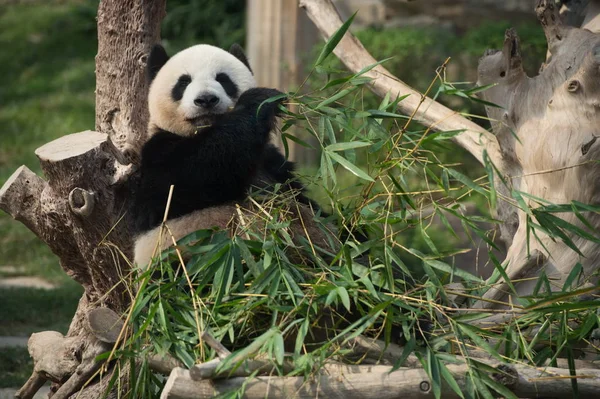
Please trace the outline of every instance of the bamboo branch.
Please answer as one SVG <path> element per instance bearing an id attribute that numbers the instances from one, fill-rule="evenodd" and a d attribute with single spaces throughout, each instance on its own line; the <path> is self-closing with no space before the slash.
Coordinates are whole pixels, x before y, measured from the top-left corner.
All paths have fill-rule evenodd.
<path id="1" fill-rule="evenodd" d="M 208 346 L 215 350 L 220 360 L 222 360 L 228 357 L 232 353 L 209 333 L 204 331 L 201 336 L 201 340 L 205 342 Z"/>
<path id="2" fill-rule="evenodd" d="M 483 151 L 486 150 L 492 161 L 498 166 L 502 165 L 498 144 L 494 136 L 486 130 L 452 110 L 414 90 L 384 68 L 380 64 L 363 75 L 372 79 L 370 86 L 371 90 L 381 98 L 389 93 L 393 99 L 404 95 L 410 95 L 398 104 L 399 111 L 410 115 L 414 113 L 415 119 L 436 131 L 465 130 L 462 134 L 455 136 L 454 141 L 473 155 L 478 161 L 483 162 Z M 300 0 L 300 5 L 307 13 L 309 17 L 315 24 L 326 40 L 342 25 L 342 21 L 331 0 Z M 368 52 L 354 35 L 347 32 L 334 51 L 336 55 L 346 66 L 351 72 L 356 73 L 377 62 Z"/>

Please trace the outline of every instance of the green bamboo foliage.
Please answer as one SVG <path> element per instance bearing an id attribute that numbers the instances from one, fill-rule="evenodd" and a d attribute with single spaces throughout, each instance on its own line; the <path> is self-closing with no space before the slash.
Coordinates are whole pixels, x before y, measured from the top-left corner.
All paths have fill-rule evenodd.
<path id="1" fill-rule="evenodd" d="M 466 250 L 451 244 L 458 233 L 447 218 L 457 218 L 470 237 L 483 239 L 492 250 L 496 245 L 480 223 L 496 223 L 490 216 L 466 216 L 461 205 L 466 199 L 490 210 L 499 199 L 494 180 L 495 168 L 486 155 L 484 169 L 465 171 L 439 154 L 454 148 L 449 139 L 461 132 L 434 132 L 413 122 L 410 117 L 396 113 L 397 104 L 405 98 L 384 98 L 376 108 L 364 105 L 363 97 L 369 83 L 363 73 L 350 74 L 330 68 L 327 61 L 352 20 L 348 20 L 324 47 L 311 74 L 326 79 L 317 91 L 290 93 L 288 102 L 296 105 L 294 113 L 288 110 L 281 129 L 282 137 L 321 153 L 318 168 L 303 176 L 330 215 L 326 219 L 314 217 L 332 244 L 338 241 L 337 233 L 328 233 L 328 225 L 349 233 L 360 231 L 369 238 L 363 242 L 351 238 L 330 249 L 318 247 L 308 236 L 300 243 L 291 239 L 289 206 L 296 206 L 289 193 L 253 193 L 253 197 L 271 217 L 259 214 L 261 229 L 248 228 L 233 238 L 223 231 L 201 230 L 180 241 L 180 247 L 190 244 L 188 264 L 182 265 L 174 248 L 167 251 L 137 279 L 139 291 L 131 307 L 129 335 L 125 344 L 115 353 L 120 368 L 129 368 L 131 380 L 128 398 L 158 397 L 165 379 L 151 372 L 145 359 L 152 354 L 171 354 L 188 367 L 217 357 L 213 350 L 198 341 L 201 331 L 208 331 L 234 353 L 220 366 L 223 371 L 236 369 L 245 358 L 265 355 L 282 375 L 284 361 L 293 361 L 292 375 L 310 376 L 328 359 L 353 361 L 343 344 L 354 336 L 365 335 L 404 345 L 404 353 L 394 366 L 398 367 L 413 352 L 420 358 L 431 379 L 433 392 L 438 399 L 446 386 L 464 398 L 515 397 L 511 392 L 488 376 L 492 369 L 467 355 L 470 349 L 479 348 L 502 362 L 516 359 L 538 365 L 555 362 L 559 355 L 574 359 L 573 342 L 587 341 L 599 322 L 596 302 L 576 300 L 586 292 L 576 289 L 581 266 L 575 265 L 561 292 L 547 293 L 543 276 L 536 295 L 523 299 L 517 320 L 487 328 L 476 327 L 472 322 L 490 314 L 458 311 L 445 285 L 453 280 L 466 286 L 467 306 L 485 291 L 489 283 L 454 264 L 453 256 Z M 557 205 L 544 203 L 534 209 L 525 208 L 525 193 L 513 192 L 510 200 L 528 213 L 532 240 L 540 230 L 576 249 L 572 236 L 597 241 L 600 237 L 584 220 L 600 208 L 578 203 Z M 471 371 L 466 390 L 462 392 L 446 365 L 457 361 L 455 354 L 465 355 Z M 463 90 L 445 81 L 436 95 L 456 95 L 471 99 L 481 88 Z M 495 271 L 492 282 L 507 278 L 500 260 L 490 251 L 491 266 Z M 573 212 L 586 228 L 567 223 L 558 214 Z M 239 397 L 242 392 L 233 392 L 225 397 Z"/>

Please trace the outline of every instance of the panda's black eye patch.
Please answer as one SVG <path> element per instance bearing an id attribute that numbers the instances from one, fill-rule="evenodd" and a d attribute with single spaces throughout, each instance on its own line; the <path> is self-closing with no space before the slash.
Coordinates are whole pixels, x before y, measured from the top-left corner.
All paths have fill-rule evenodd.
<path id="1" fill-rule="evenodd" d="M 228 74 L 224 73 L 218 73 L 216 76 L 216 80 L 220 83 L 223 88 L 228 96 L 232 98 L 236 97 L 238 93 L 238 88 L 236 84 L 232 81 Z"/>
<path id="2" fill-rule="evenodd" d="M 192 80 L 190 75 L 186 74 L 180 76 L 177 82 L 173 88 L 172 87 L 171 95 L 173 100 L 176 101 L 180 101 L 182 98 L 186 88 L 191 82 Z"/>

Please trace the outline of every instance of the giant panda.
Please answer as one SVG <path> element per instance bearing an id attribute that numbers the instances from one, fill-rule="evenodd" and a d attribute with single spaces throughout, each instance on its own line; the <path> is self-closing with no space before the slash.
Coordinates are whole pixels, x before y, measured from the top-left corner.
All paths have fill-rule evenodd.
<path id="1" fill-rule="evenodd" d="M 247 59 L 241 47 L 234 45 L 229 51 L 201 43 L 186 49 L 169 58 L 163 46 L 157 45 L 152 48 L 147 61 L 147 75 L 150 81 L 148 100 L 149 117 L 148 136 L 141 150 L 140 177 L 133 204 L 135 230 L 134 263 L 140 267 L 147 265 L 155 253 L 170 246 L 172 241 L 170 234 L 160 234 L 160 227 L 166 207 L 170 186 L 175 185 L 168 213 L 168 226 L 176 240 L 197 230 L 218 227 L 225 228 L 236 211 L 235 203 L 244 199 L 251 185 L 265 186 L 280 182 L 286 189 L 295 191 L 299 202 L 317 207 L 303 193 L 304 187 L 293 177 L 294 167 L 268 139 L 281 112 L 281 100 L 264 102 L 270 98 L 283 95 L 277 90 L 258 87 Z"/>

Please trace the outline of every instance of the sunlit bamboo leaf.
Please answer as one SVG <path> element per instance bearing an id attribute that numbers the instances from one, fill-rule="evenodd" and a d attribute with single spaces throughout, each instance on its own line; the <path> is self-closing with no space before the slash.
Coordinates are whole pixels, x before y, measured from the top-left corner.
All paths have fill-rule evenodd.
<path id="1" fill-rule="evenodd" d="M 440 364 L 433 351 L 429 347 L 427 350 L 427 354 L 426 369 L 430 378 L 431 384 L 431 389 L 436 399 L 440 399 L 441 397 L 442 380 L 441 379 Z"/>
<path id="2" fill-rule="evenodd" d="M 327 58 L 333 51 L 345 34 L 349 28 L 357 13 L 354 13 L 347 21 L 343 23 L 341 27 L 331 36 L 325 45 L 318 57 L 314 65 L 319 67 Z"/>
<path id="3" fill-rule="evenodd" d="M 341 99 L 346 96 L 355 91 L 359 88 L 355 86 L 354 86 L 348 89 L 343 89 L 334 95 L 319 103 L 315 108 L 315 110 L 318 110 Z"/>
<path id="4" fill-rule="evenodd" d="M 325 148 L 326 151 L 342 151 L 370 146 L 372 144 L 368 142 L 364 142 L 356 141 L 354 142 L 343 142 L 339 143 L 331 144 L 326 147 Z"/>
<path id="5" fill-rule="evenodd" d="M 327 151 L 328 156 L 337 162 L 346 169 L 358 177 L 365 180 L 370 181 L 375 181 L 368 174 L 336 153 Z"/>

